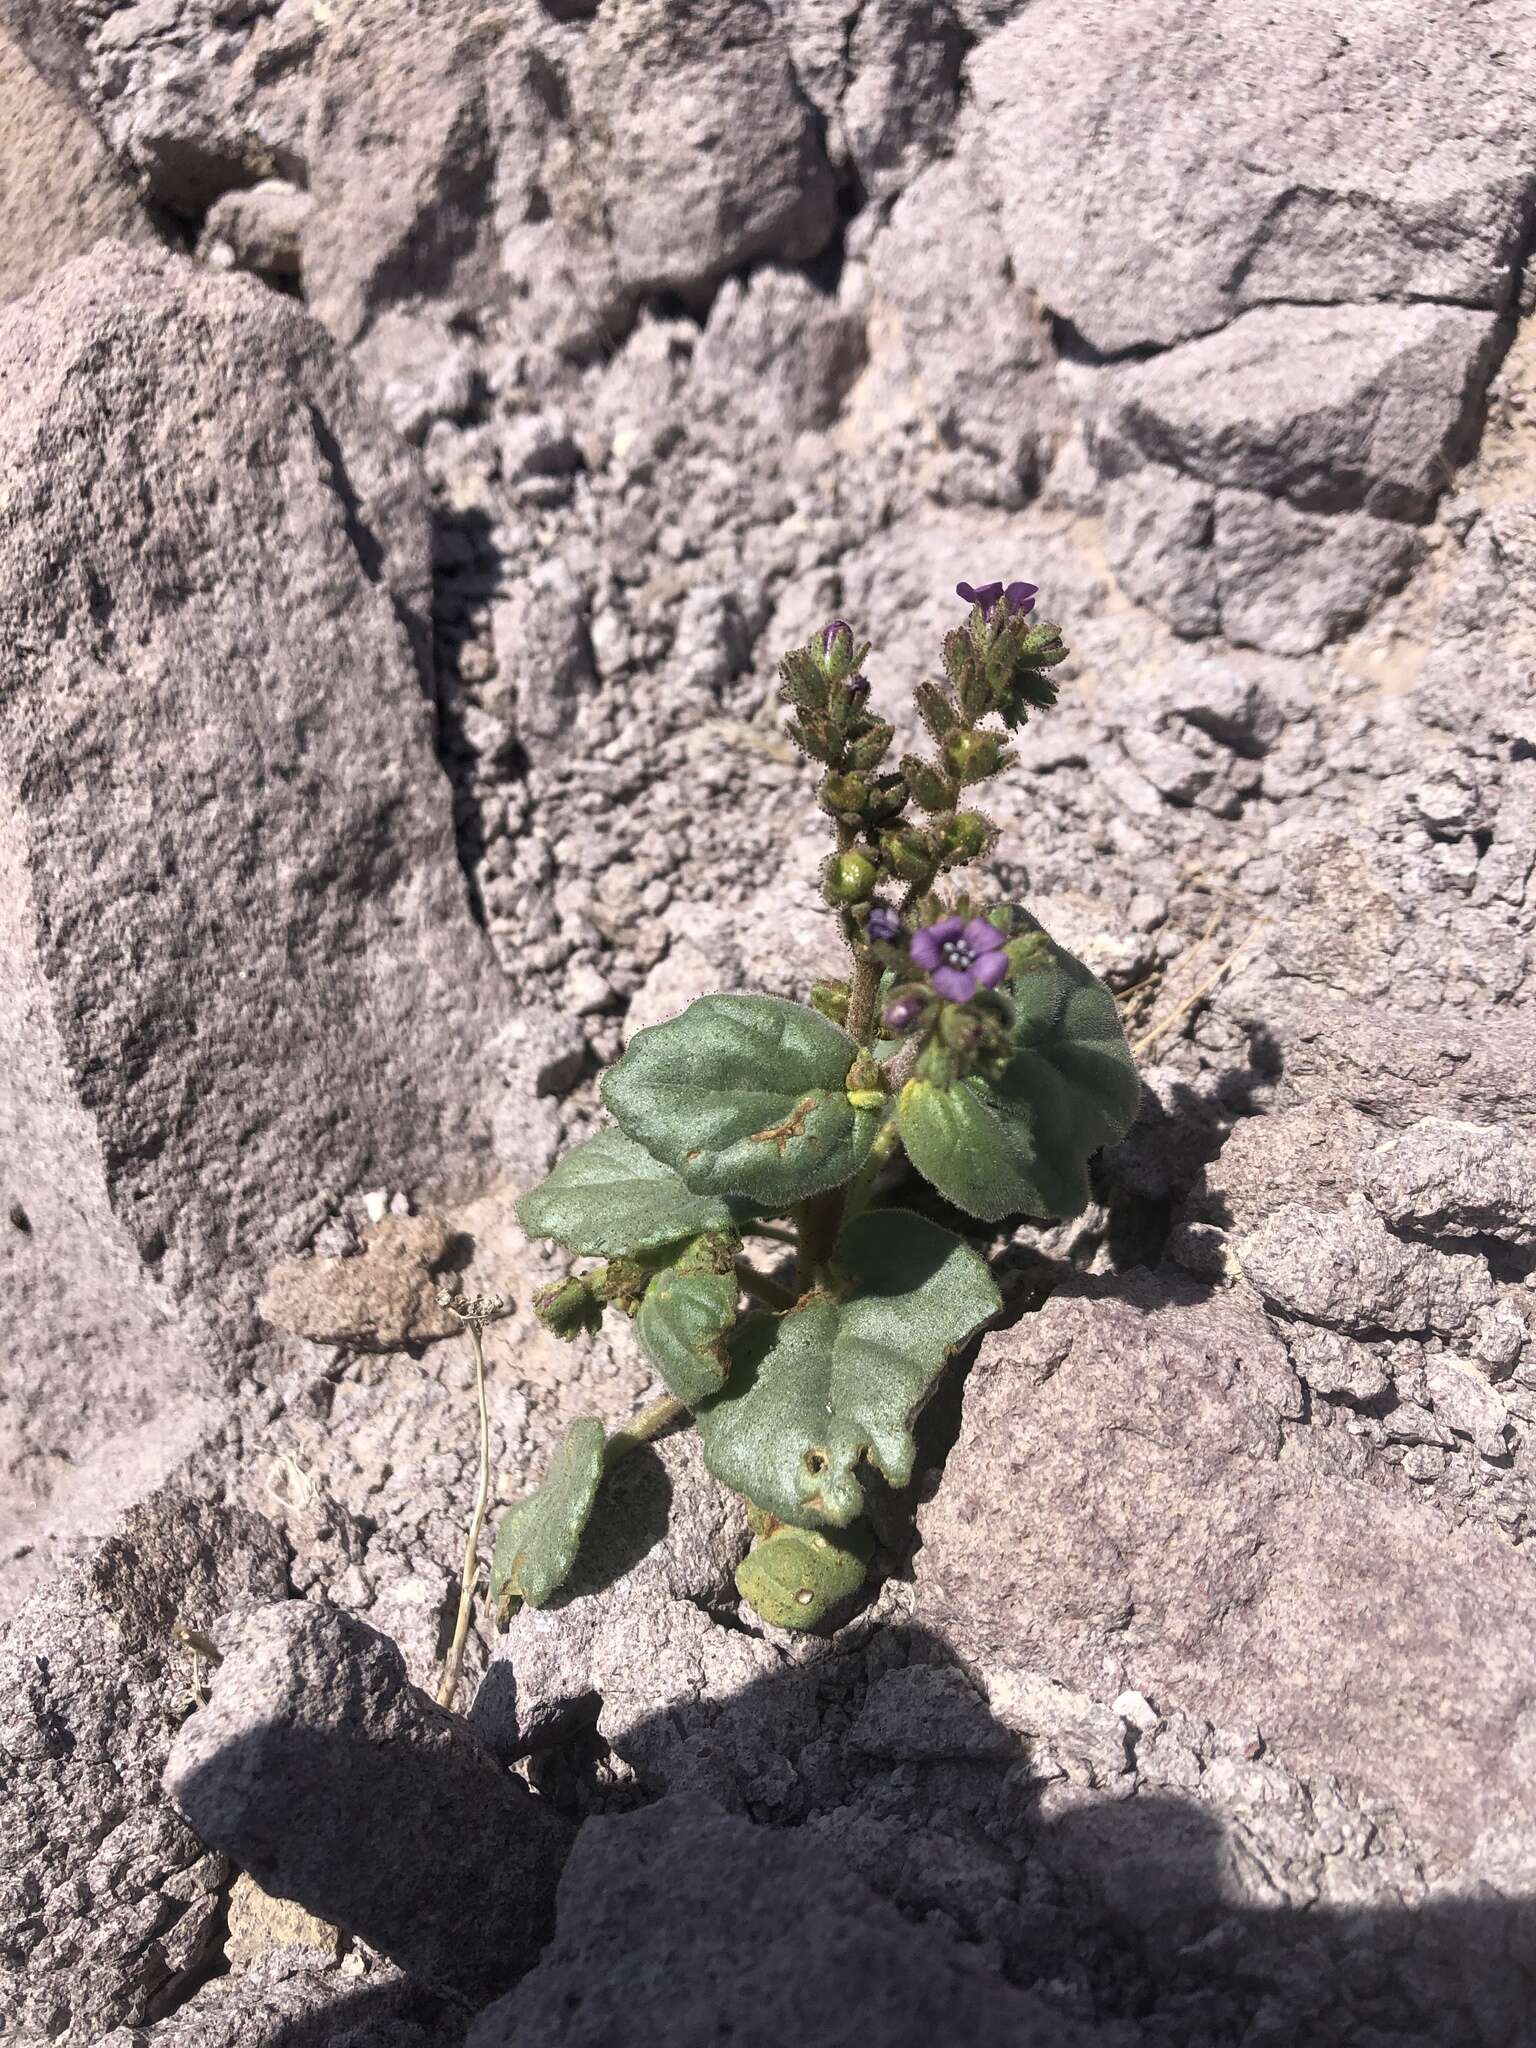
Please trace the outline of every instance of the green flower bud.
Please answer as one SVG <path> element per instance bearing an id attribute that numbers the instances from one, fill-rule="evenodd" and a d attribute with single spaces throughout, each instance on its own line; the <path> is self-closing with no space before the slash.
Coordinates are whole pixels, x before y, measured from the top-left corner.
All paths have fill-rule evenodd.
<path id="1" fill-rule="evenodd" d="M 1065 659 L 1069 651 L 1062 639 L 1059 625 L 1039 619 L 1025 632 L 1019 642 L 1018 655 L 1021 661 L 1033 667 L 1044 667 L 1054 665 Z"/>
<path id="2" fill-rule="evenodd" d="M 825 763 L 830 763 L 836 755 L 841 742 L 831 730 L 827 717 L 817 714 L 790 721 L 786 729 L 793 744 L 810 758 Z"/>
<path id="3" fill-rule="evenodd" d="M 547 1286 L 535 1295 L 532 1306 L 540 1322 L 562 1341 L 573 1341 L 582 1334 L 594 1334 L 601 1328 L 602 1308 L 584 1277 L 573 1275 Z"/>
<path id="4" fill-rule="evenodd" d="M 824 777 L 818 794 L 822 808 L 834 817 L 846 814 L 861 817 L 869 801 L 870 790 L 863 777 L 857 773 L 835 772 Z"/>
<path id="5" fill-rule="evenodd" d="M 994 733 L 982 731 L 952 733 L 944 743 L 943 753 L 946 766 L 963 786 L 984 780 L 997 773 L 1004 761 L 1004 749 Z"/>
<path id="6" fill-rule="evenodd" d="M 952 808 L 957 792 L 956 784 L 931 764 L 914 755 L 906 755 L 901 760 L 901 773 L 914 799 L 922 809 L 931 813 L 942 813 Z"/>
<path id="7" fill-rule="evenodd" d="M 935 740 L 940 741 L 957 729 L 959 721 L 943 690 L 934 683 L 923 683 L 915 693 L 915 700 L 924 725 Z"/>
<path id="8" fill-rule="evenodd" d="M 846 1081 L 847 1100 L 855 1110 L 877 1110 L 883 1107 L 886 1097 L 885 1078 L 880 1064 L 868 1052 L 861 1052 L 850 1069 Z"/>
<path id="9" fill-rule="evenodd" d="M 819 664 L 810 650 L 795 650 L 785 655 L 779 666 L 781 700 L 804 712 L 818 712 L 825 708 L 828 697 L 828 684 Z"/>
<path id="10" fill-rule="evenodd" d="M 855 1598 L 865 1582 L 872 1546 L 868 1538 L 851 1529 L 836 1536 L 782 1525 L 756 1544 L 734 1575 L 740 1596 L 765 1622 L 792 1630 L 818 1627 L 836 1609 Z"/>
<path id="11" fill-rule="evenodd" d="M 936 864 L 933 853 L 925 833 L 889 831 L 880 834 L 879 845 L 882 865 L 889 874 L 903 881 L 921 881 L 930 877 Z"/>
<path id="12" fill-rule="evenodd" d="M 854 904 L 867 900 L 874 890 L 878 878 L 875 864 L 865 855 L 854 850 L 831 855 L 823 868 L 823 893 L 831 904 Z"/>
<path id="13" fill-rule="evenodd" d="M 653 1273 L 637 1260 L 630 1258 L 616 1258 L 611 1260 L 596 1273 L 588 1277 L 588 1284 L 599 1300 L 614 1303 L 631 1316 L 636 1313 Z"/>
<path id="14" fill-rule="evenodd" d="M 881 722 L 871 725 L 867 731 L 850 741 L 847 750 L 847 758 L 854 768 L 862 770 L 875 769 L 884 758 L 894 738 L 894 729 L 890 724 Z"/>
<path id="15" fill-rule="evenodd" d="M 947 821 L 942 828 L 943 859 L 946 865 L 960 865 L 980 858 L 991 848 L 997 836 L 996 827 L 980 812 L 963 810 Z"/>
<path id="16" fill-rule="evenodd" d="M 809 1000 L 812 1007 L 835 1023 L 841 1026 L 846 1022 L 851 996 L 850 986 L 846 981 L 830 982 L 815 983 L 810 991 Z"/>

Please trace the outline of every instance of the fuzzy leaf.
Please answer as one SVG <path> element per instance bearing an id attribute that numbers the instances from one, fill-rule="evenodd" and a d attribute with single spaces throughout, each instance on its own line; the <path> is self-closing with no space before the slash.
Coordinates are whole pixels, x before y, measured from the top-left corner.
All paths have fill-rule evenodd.
<path id="1" fill-rule="evenodd" d="M 901 1210 L 882 1210 L 855 1219 L 838 1244 L 834 1264 L 843 1281 L 836 1294 L 819 1293 L 783 1316 L 753 1314 L 740 1323 L 731 1345 L 731 1374 L 724 1390 L 696 1413 L 707 1465 L 716 1476 L 778 1520 L 804 1527 L 847 1527 L 866 1505 L 858 1466 L 867 1459 L 895 1487 L 908 1482 L 916 1455 L 912 1426 L 948 1357 L 1001 1303 L 989 1270 L 976 1253 L 940 1226 Z"/>
<path id="2" fill-rule="evenodd" d="M 900 1134 L 910 1161 L 948 1200 L 990 1222 L 1015 1213 L 1062 1219 L 1078 1213 L 1090 1197 L 1086 1162 L 1097 1149 L 1122 1137 L 1135 1118 L 1141 1089 L 1113 997 L 1082 963 L 1049 940 L 1049 962 L 1007 984 L 1015 1009 L 1015 1057 L 993 1085 L 973 1078 L 946 1088 L 914 1079 L 902 1091 L 898 1112 Z M 1017 933 L 1043 930 L 1034 919 L 1016 911 L 1012 929 Z"/>
<path id="3" fill-rule="evenodd" d="M 572 1570 L 584 1528 L 592 1511 L 603 1470 L 605 1439 L 603 1428 L 595 1418 L 580 1417 L 571 1425 L 536 1490 L 507 1510 L 497 1531 L 490 1586 L 491 1610 L 501 1616 L 516 1598 L 535 1608 L 545 1604 Z"/>
<path id="4" fill-rule="evenodd" d="M 739 1290 L 735 1274 L 669 1268 L 650 1282 L 637 1316 L 636 1333 L 643 1349 L 670 1392 L 691 1407 L 721 1389 L 727 1373 L 725 1339 L 735 1322 Z"/>
<path id="5" fill-rule="evenodd" d="M 735 1583 L 741 1596 L 765 1622 L 790 1629 L 808 1629 L 820 1625 L 829 1614 L 855 1597 L 864 1584 L 873 1546 L 863 1531 L 855 1530 L 839 1535 L 781 1525 L 756 1545 L 735 1572 Z"/>
<path id="6" fill-rule="evenodd" d="M 695 1193 L 669 1168 L 621 1130 L 604 1130 L 574 1146 L 545 1180 L 517 1203 L 518 1218 L 531 1236 L 553 1239 L 578 1256 L 611 1257 L 630 1255 L 706 1231 L 732 1228 L 735 1219 L 731 1207 L 721 1198 Z"/>
<path id="7" fill-rule="evenodd" d="M 623 1057 L 603 1078 L 603 1100 L 629 1136 L 674 1169 L 697 1194 L 745 1196 L 769 1214 L 850 1179 L 866 1155 L 878 1125 L 878 1113 L 852 1108 L 845 1080 L 858 1048 L 832 1022 L 799 1004 L 761 995 L 726 994 L 700 998 L 674 1019 L 638 1032 Z"/>

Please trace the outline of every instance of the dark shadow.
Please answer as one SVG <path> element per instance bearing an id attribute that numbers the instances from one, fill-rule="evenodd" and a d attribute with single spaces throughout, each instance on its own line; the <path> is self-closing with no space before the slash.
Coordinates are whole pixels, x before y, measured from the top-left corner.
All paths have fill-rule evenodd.
<path id="1" fill-rule="evenodd" d="M 1105 2048 L 1290 2048 L 1520 2048 L 1536 2036 L 1536 1901 L 1483 1894 L 1438 1898 L 1422 1905 L 1290 1903 L 1264 1883 L 1262 1843 L 1244 1842 L 1200 1799 L 1161 1791 L 1125 1796 L 1130 1777 L 1094 1786 L 1058 1738 L 1017 1737 L 975 1696 L 959 1720 L 936 1719 L 936 1689 L 954 1697 L 956 1662 L 946 1644 L 924 1628 L 852 1627 L 827 1658 L 781 1671 L 706 1709 L 671 1709 L 625 1733 L 624 1754 L 652 1761 L 615 1794 L 610 1756 L 591 1728 L 538 1759 L 537 1782 L 574 1816 L 627 1810 L 686 1784 L 761 1822 L 757 1793 L 765 1760 L 780 1760 L 771 1822 L 838 1852 L 873 1891 L 915 1924 L 936 1927 L 965 1954 L 1085 2030 L 1071 2038 L 1089 2048 L 1104 2028 Z M 318 2042 L 400 2048 L 458 2047 L 469 2013 L 397 1984 L 342 1993 L 331 2004 L 273 2025 L 258 2048 L 309 2048 Z M 600 2035 L 606 2048 L 667 2048 L 666 2001 L 695 1933 L 671 1920 L 666 1897 L 636 1900 L 632 1945 L 609 1951 L 605 1965 L 633 1997 L 631 2023 Z M 721 2043 L 768 2048 L 781 2039 L 774 2010 L 733 2011 L 733 1972 L 717 1970 Z M 346 1731 L 335 1731 L 336 1758 L 317 1753 L 302 1783 L 346 1780 Z M 452 1867 L 453 1843 L 443 1842 L 442 1869 L 401 1868 L 400 1884 L 441 1882 Z M 577 1927 L 565 1928 L 570 1953 L 592 1963 Z M 421 1819 L 402 1815 L 402 1826 L 419 1845 Z M 739 1928 L 744 1960 L 757 1931 Z M 222 1993 L 206 1985 L 194 2013 Z M 599 2038 L 573 2028 L 572 2043 Z"/>

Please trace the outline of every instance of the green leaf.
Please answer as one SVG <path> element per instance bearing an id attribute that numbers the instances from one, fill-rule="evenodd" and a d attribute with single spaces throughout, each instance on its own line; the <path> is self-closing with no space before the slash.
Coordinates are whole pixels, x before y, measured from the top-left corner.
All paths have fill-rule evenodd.
<path id="1" fill-rule="evenodd" d="M 835 1535 L 783 1525 L 756 1544 L 735 1572 L 735 1584 L 742 1597 L 764 1621 L 789 1629 L 808 1629 L 820 1625 L 832 1611 L 850 1601 L 863 1586 L 874 1545 L 862 1529 Z"/>
<path id="2" fill-rule="evenodd" d="M 859 1467 L 865 1460 L 896 1487 L 909 1481 L 915 1456 L 912 1427 L 948 1356 L 1000 1307 L 1000 1296 L 984 1261 L 950 1232 L 909 1212 L 885 1209 L 856 1218 L 839 1241 L 834 1263 L 841 1280 L 835 1293 L 819 1293 L 783 1316 L 755 1314 L 740 1322 L 731 1345 L 731 1374 L 723 1391 L 696 1412 L 707 1464 L 716 1476 L 778 1520 L 806 1527 L 847 1527 L 866 1505 Z"/>
<path id="3" fill-rule="evenodd" d="M 515 1598 L 533 1607 L 543 1606 L 564 1581 L 574 1565 L 582 1533 L 591 1514 L 604 1468 L 605 1433 L 596 1418 L 580 1417 L 570 1426 L 537 1490 L 507 1510 L 497 1531 L 489 1593 L 493 1612 L 502 1617 Z"/>
<path id="4" fill-rule="evenodd" d="M 516 1206 L 520 1221 L 531 1236 L 553 1239 L 577 1255 L 602 1257 L 630 1255 L 706 1231 L 731 1228 L 735 1220 L 731 1206 L 717 1196 L 693 1192 L 674 1171 L 621 1130 L 604 1130 L 574 1146 L 540 1185 L 523 1196 Z"/>
<path id="5" fill-rule="evenodd" d="M 858 1049 L 844 1032 L 809 1008 L 774 997 L 728 994 L 697 999 L 680 1016 L 637 1033 L 624 1056 L 603 1078 L 603 1100 L 628 1135 L 673 1169 L 698 1194 L 745 1196 L 767 1213 L 776 1213 L 852 1177 L 866 1155 L 879 1123 L 879 1112 L 852 1108 L 845 1081 Z"/>
<path id="6" fill-rule="evenodd" d="M 1051 941 L 1048 964 L 1009 983 L 1007 991 L 1015 1004 L 1014 1057 L 1002 1076 L 991 1085 L 974 1077 L 947 1088 L 915 1079 L 902 1089 L 897 1125 L 909 1160 L 947 1199 L 974 1215 L 993 1222 L 1013 1213 L 1061 1219 L 1078 1213 L 1089 1200 L 1088 1159 L 1102 1146 L 1122 1138 L 1136 1116 L 1141 1088 L 1113 998 L 1085 965 Z M 1031 916 L 1015 912 L 1014 932 L 1042 929 Z"/>
<path id="7" fill-rule="evenodd" d="M 739 1288 L 734 1272 L 683 1271 L 675 1267 L 658 1274 L 649 1285 L 637 1316 L 636 1333 L 644 1351 L 671 1393 L 691 1407 L 720 1390 L 727 1377 L 726 1339 L 736 1319 Z"/>

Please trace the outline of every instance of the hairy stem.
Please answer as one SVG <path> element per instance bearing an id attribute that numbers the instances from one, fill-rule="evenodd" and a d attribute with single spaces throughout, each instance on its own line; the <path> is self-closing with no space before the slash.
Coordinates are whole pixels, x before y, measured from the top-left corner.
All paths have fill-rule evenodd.
<path id="1" fill-rule="evenodd" d="M 797 1290 L 802 1295 L 815 1285 L 817 1269 L 830 1260 L 841 1225 L 843 1213 L 843 1190 L 831 1189 L 800 1204 L 796 1212 L 799 1240 L 796 1279 Z"/>
<path id="2" fill-rule="evenodd" d="M 467 1325 L 474 1353 L 479 1425 L 479 1472 L 476 1499 L 467 1534 L 461 1584 L 460 1602 L 454 1635 L 437 1694 L 438 1705 L 451 1708 L 460 1677 L 463 1655 L 473 1611 L 475 1587 L 478 1575 L 478 1553 L 490 1492 L 490 1429 L 482 1334 L 479 1324 L 473 1321 Z"/>
<path id="3" fill-rule="evenodd" d="M 900 1149 L 900 1138 L 895 1116 L 891 1114 L 878 1132 L 863 1165 L 844 1191 L 844 1205 L 841 1223 L 844 1228 L 863 1212 L 873 1192 L 880 1174 Z"/>
<path id="4" fill-rule="evenodd" d="M 742 1264 L 736 1266 L 736 1276 L 743 1290 L 750 1296 L 772 1310 L 781 1312 L 793 1306 L 796 1298 L 792 1290 Z"/>
<path id="5" fill-rule="evenodd" d="M 874 1040 L 874 1014 L 881 976 L 880 963 L 872 957 L 857 957 L 851 982 L 847 1026 L 848 1033 L 860 1047 L 868 1047 Z"/>
<path id="6" fill-rule="evenodd" d="M 623 1427 L 608 1436 L 603 1453 L 603 1469 L 605 1473 L 634 1450 L 651 1441 L 674 1422 L 687 1416 L 688 1411 L 685 1403 L 671 1396 L 663 1396 L 648 1406 Z"/>

